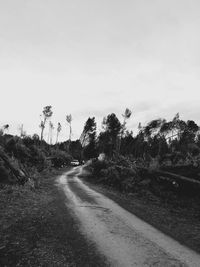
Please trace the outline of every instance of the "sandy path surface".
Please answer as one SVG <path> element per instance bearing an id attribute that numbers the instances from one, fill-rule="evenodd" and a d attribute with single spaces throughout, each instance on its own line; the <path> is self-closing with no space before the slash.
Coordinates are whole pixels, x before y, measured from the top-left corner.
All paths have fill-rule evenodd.
<path id="1" fill-rule="evenodd" d="M 77 167 L 58 178 L 58 182 L 64 191 L 66 196 L 66 205 L 70 207 L 71 211 L 76 218 L 80 225 L 80 229 L 85 236 L 96 246 L 100 254 L 104 255 L 107 258 L 108 266 L 163 266 L 191 266 L 200 267 L 200 255 L 193 251 L 183 246 L 171 238 L 165 235 L 153 227 L 146 223 L 127 211 L 111 200 L 103 195 L 91 189 L 80 180 L 78 176 L 82 170 L 82 167 Z"/>

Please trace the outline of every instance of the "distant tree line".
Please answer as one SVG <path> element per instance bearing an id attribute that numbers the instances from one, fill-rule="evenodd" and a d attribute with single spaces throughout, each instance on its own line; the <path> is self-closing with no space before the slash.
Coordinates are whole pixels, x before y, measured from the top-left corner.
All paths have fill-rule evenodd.
<path id="1" fill-rule="evenodd" d="M 161 162 L 168 159 L 175 163 L 177 160 L 196 157 L 200 154 L 200 136 L 199 127 L 194 120 L 183 121 L 180 117 L 178 112 L 172 120 L 168 121 L 161 118 L 153 120 L 143 126 L 139 123 L 138 128 L 138 132 L 135 134 L 127 128 L 127 123 L 132 115 L 132 111 L 127 108 L 122 115 L 121 120 L 113 113 L 109 114 L 104 118 L 103 118 L 101 130 L 97 134 L 97 125 L 94 117 L 89 117 L 85 123 L 82 133 L 79 139 L 72 141 L 72 114 L 66 115 L 66 121 L 69 128 L 69 136 L 66 136 L 66 141 L 62 142 L 59 142 L 59 137 L 63 127 L 59 121 L 55 128 L 51 120 L 53 113 L 52 106 L 44 106 L 41 117 L 40 128 L 41 130 L 40 137 L 36 134 L 31 137 L 27 136 L 22 127 L 22 132 L 21 137 L 26 139 L 31 138 L 34 142 L 34 144 L 54 147 L 59 150 L 66 152 L 74 158 L 81 160 L 85 160 L 93 158 L 97 158 L 99 154 L 104 153 L 108 158 L 112 158 L 121 155 L 134 159 L 140 159 L 148 163 L 154 158 Z M 6 134 L 9 128 L 8 123 L 1 128 L 1 135 Z M 49 122 L 48 137 L 46 142 L 44 139 L 44 131 L 47 127 Z M 56 128 L 56 139 L 54 145 L 52 140 L 53 132 Z"/>
<path id="2" fill-rule="evenodd" d="M 183 159 L 198 156 L 200 153 L 200 137 L 199 126 L 192 120 L 185 121 L 180 118 L 179 113 L 176 114 L 174 118 L 170 121 L 163 119 L 157 119 L 150 121 L 147 125 L 143 126 L 139 123 L 137 135 L 133 135 L 133 132 L 128 130 L 126 126 L 127 121 L 131 116 L 131 112 L 128 108 L 123 115 L 123 121 L 121 122 L 113 112 L 103 119 L 102 125 L 102 129 L 97 136 L 95 118 L 90 118 L 86 121 L 80 140 L 81 144 L 83 147 L 83 154 L 84 158 L 94 158 L 101 153 L 105 153 L 106 156 L 110 158 L 117 155 L 122 155 L 131 157 L 136 159 L 140 158 L 147 162 L 153 158 L 157 158 L 161 162 L 167 158 L 168 158 L 174 162 L 182 158 Z"/>

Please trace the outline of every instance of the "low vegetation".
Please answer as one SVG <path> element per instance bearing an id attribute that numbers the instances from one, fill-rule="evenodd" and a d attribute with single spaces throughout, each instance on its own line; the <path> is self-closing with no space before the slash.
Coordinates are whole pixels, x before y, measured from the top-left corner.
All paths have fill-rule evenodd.
<path id="1" fill-rule="evenodd" d="M 178 113 L 170 122 L 163 119 L 154 120 L 142 127 L 140 123 L 138 129 L 138 134 L 134 136 L 132 132 L 127 131 L 126 126 L 126 120 L 131 117 L 126 115 L 131 113 L 126 111 L 124 115 L 125 122 L 121 123 L 114 113 L 109 115 L 103 120 L 103 126 L 102 130 L 96 138 L 90 143 L 89 133 L 87 143 L 82 150 L 86 150 L 85 157 L 87 154 L 87 147 L 91 147 L 89 151 L 93 151 L 93 159 L 88 162 L 84 178 L 87 181 L 98 191 L 102 192 L 126 209 L 187 246 L 199 252 L 200 242 L 200 232 L 199 223 L 200 215 L 199 211 L 200 197 L 200 138 L 199 127 L 195 122 L 190 120 L 186 122 L 180 119 Z M 86 122 L 85 130 L 89 128 Z M 87 136 L 84 130 L 84 136 Z"/>
<path id="2" fill-rule="evenodd" d="M 35 232 L 41 234 L 44 229 L 52 220 L 52 216 L 61 216 L 53 209 L 49 208 L 53 200 L 48 192 L 53 192 L 46 178 L 59 169 L 68 166 L 73 159 L 83 162 L 87 162 L 87 178 L 89 182 L 103 186 L 108 189 L 107 194 L 116 201 L 123 205 L 123 198 L 127 198 L 125 208 L 129 209 L 128 200 L 133 212 L 140 217 L 189 246 L 199 251 L 200 237 L 195 230 L 199 221 L 199 185 L 193 185 L 193 180 L 200 182 L 200 137 L 199 126 L 192 120 L 185 121 L 181 120 L 178 113 L 170 122 L 163 119 L 156 119 L 143 126 L 139 123 L 137 135 L 127 129 L 127 122 L 133 113 L 127 108 L 122 116 L 122 123 L 113 112 L 103 119 L 101 132 L 97 133 L 95 118 L 88 118 L 79 140 L 72 141 L 72 115 L 67 115 L 66 120 L 69 130 L 69 140 L 59 143 L 59 138 L 62 127 L 59 122 L 56 131 L 56 141 L 53 145 L 53 131 L 54 127 L 51 121 L 52 107 L 47 105 L 43 111 L 40 124 L 41 136 L 36 134 L 28 137 L 22 128 L 20 136 L 14 136 L 6 133 L 10 125 L 5 125 L 0 132 L 0 192 L 2 217 L 1 222 L 1 234 L 3 238 L 0 247 L 0 256 L 5 255 L 2 259 L 3 266 L 10 263 L 8 255 L 12 256 L 13 264 L 22 261 L 22 266 L 36 266 L 39 261 L 46 266 L 51 258 L 50 251 L 54 250 L 55 262 L 60 260 L 55 247 L 48 247 L 31 252 L 31 246 L 26 249 L 28 240 L 35 239 Z M 56 220 L 53 220 L 53 226 L 46 235 L 50 236 L 50 231 L 61 238 L 62 234 L 55 231 Z M 47 125 L 49 121 L 49 129 L 48 140 L 44 141 L 44 132 Z M 52 244 L 56 243 L 55 236 L 51 236 Z M 38 262 L 33 261 L 36 254 Z M 30 256 L 30 265 L 26 255 Z M 45 243 L 37 243 L 42 247 Z M 63 264 L 67 258 L 63 258 Z M 175 180 L 174 174 L 178 175 Z M 16 230 L 18 234 L 14 237 Z M 184 234 L 180 235 L 183 229 Z M 42 253 L 48 256 L 43 257 Z M 192 180 L 188 184 L 188 179 Z"/>
<path id="3" fill-rule="evenodd" d="M 24 266 L 28 267 L 49 266 L 88 266 L 92 266 L 94 262 L 98 262 L 100 266 L 105 266 L 102 259 L 94 249 L 91 250 L 91 243 L 87 243 L 84 237 L 80 234 L 79 227 L 65 204 L 65 196 L 58 189 L 55 185 L 55 178 L 62 174 L 64 170 L 53 170 L 50 174 L 43 171 L 40 175 L 40 184 L 38 188 L 31 187 L 29 183 L 23 185 L 5 185 L 0 188 L 0 234 L 1 238 L 0 247 L 0 266 Z"/>
<path id="4" fill-rule="evenodd" d="M 94 178 L 121 190 L 134 190 L 136 184 L 140 183 L 143 178 L 147 177 L 154 181 L 158 175 L 158 171 L 170 172 L 200 181 L 200 137 L 199 126 L 192 120 L 185 121 L 181 120 L 178 112 L 170 122 L 163 119 L 154 119 L 145 126 L 139 124 L 138 129 L 138 134 L 133 137 L 133 132 L 127 131 L 126 124 L 131 115 L 131 111 L 127 108 L 123 116 L 123 122 L 121 123 L 117 116 L 113 113 L 104 118 L 102 125 L 102 130 L 97 137 L 95 118 L 89 118 L 86 122 L 83 132 L 81 136 L 81 140 L 83 147 L 83 154 L 86 159 L 94 158 L 90 165 Z M 179 187 L 182 183 L 184 179 L 174 182 L 173 179 L 166 178 L 175 186 Z M 100 156 L 97 161 L 98 154 Z"/>
<path id="5" fill-rule="evenodd" d="M 45 170 L 50 172 L 53 167 L 59 168 L 67 165 L 72 161 L 72 156 L 68 153 L 57 148 L 56 146 L 50 145 L 43 141 L 40 141 L 38 137 L 35 136 L 31 137 L 26 136 L 22 138 L 16 136 L 6 135 L 2 135 L 0 138 L 0 174 L 1 183 L 22 184 L 26 182 L 30 179 L 34 180 L 39 173 Z"/>

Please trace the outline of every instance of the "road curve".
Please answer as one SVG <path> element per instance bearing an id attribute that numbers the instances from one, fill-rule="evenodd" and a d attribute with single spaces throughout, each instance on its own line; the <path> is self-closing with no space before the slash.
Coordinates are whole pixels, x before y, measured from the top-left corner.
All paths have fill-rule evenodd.
<path id="1" fill-rule="evenodd" d="M 169 266 L 183 266 L 200 267 L 200 255 L 193 251 L 181 245 L 177 242 L 122 208 L 117 204 L 103 195 L 93 190 L 83 183 L 78 177 L 82 170 L 82 167 L 75 167 L 58 178 L 58 185 L 63 189 L 66 196 L 66 204 L 70 209 L 72 213 L 76 218 L 80 225 L 80 229 L 86 237 L 94 243 L 100 254 L 105 256 L 108 262 L 108 266 L 123 266 L 127 267 L 132 266 L 158 266 L 162 267 Z"/>

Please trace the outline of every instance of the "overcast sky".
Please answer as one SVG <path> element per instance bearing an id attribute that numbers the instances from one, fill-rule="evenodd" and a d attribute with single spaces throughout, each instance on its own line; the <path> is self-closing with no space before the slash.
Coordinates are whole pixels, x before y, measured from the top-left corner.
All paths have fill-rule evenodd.
<path id="1" fill-rule="evenodd" d="M 40 115 L 44 106 L 49 105 L 53 106 L 54 115 L 52 119 L 55 124 L 60 121 L 63 126 L 63 139 L 68 135 L 68 131 L 65 120 L 66 114 L 72 113 L 74 138 L 79 137 L 86 119 L 90 116 L 95 116 L 99 123 L 98 129 L 103 117 L 113 111 L 120 117 L 127 106 L 134 112 L 129 124 L 130 129 L 134 129 L 139 122 L 145 123 L 152 119 L 160 117 L 170 119 L 179 111 L 182 119 L 194 119 L 200 124 L 199 104 L 200 97 L 200 0 L 66 0 L 0 0 L 0 125 L 7 123 L 11 126 L 10 132 L 16 132 L 18 125 L 23 123 L 28 135 L 39 131 Z"/>

